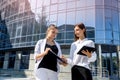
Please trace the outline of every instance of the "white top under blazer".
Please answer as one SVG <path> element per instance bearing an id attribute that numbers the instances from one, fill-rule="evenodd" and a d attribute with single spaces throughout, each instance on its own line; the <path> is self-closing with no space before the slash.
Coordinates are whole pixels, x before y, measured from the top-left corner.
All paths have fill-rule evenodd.
<path id="1" fill-rule="evenodd" d="M 91 57 L 89 58 L 86 56 L 81 55 L 77 54 L 80 49 L 84 46 L 86 46 L 95 47 L 94 42 L 91 40 L 89 40 L 86 38 L 82 40 L 78 40 L 72 43 L 71 45 L 70 52 L 70 56 L 67 60 L 67 63 L 71 65 L 72 66 L 76 65 L 84 67 L 90 69 L 89 64 L 91 63 L 89 62 L 94 62 L 96 59 L 96 54 L 97 53 L 93 52 Z"/>
<path id="2" fill-rule="evenodd" d="M 36 71 L 38 67 L 38 66 L 42 60 L 43 58 L 43 57 L 38 60 L 36 60 L 36 55 L 44 52 L 47 39 L 46 41 L 46 39 L 42 39 L 40 40 L 39 40 L 35 46 L 34 53 L 34 57 L 35 61 L 37 61 L 35 64 L 34 72 L 36 73 Z M 58 54 L 57 54 L 60 58 L 62 55 L 60 45 L 54 40 L 56 47 L 57 45 L 58 50 Z M 59 63 L 57 63 L 58 70 L 59 72 Z"/>

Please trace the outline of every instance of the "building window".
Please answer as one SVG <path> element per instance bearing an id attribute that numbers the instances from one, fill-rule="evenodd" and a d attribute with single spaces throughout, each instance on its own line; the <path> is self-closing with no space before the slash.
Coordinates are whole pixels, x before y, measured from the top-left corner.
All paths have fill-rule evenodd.
<path id="1" fill-rule="evenodd" d="M 59 0 L 51 0 L 51 4 L 56 4 L 58 1 Z"/>
<path id="2" fill-rule="evenodd" d="M 3 68 L 4 60 L 5 53 L 0 53 L 0 68 Z"/>
<path id="3" fill-rule="evenodd" d="M 25 3 L 23 1 L 21 4 L 20 2 L 19 9 L 19 13 L 24 12 L 25 7 Z"/>
<path id="4" fill-rule="evenodd" d="M 16 37 L 20 37 L 22 32 L 22 26 L 18 26 L 20 27 L 17 27 L 16 32 Z"/>
<path id="5" fill-rule="evenodd" d="M 9 55 L 8 66 L 9 69 L 13 69 L 14 68 L 15 60 L 16 53 L 15 52 L 11 52 Z"/>
<path id="6" fill-rule="evenodd" d="M 29 51 L 23 51 L 21 56 L 20 69 L 28 69 L 29 67 L 29 59 L 30 55 Z"/>

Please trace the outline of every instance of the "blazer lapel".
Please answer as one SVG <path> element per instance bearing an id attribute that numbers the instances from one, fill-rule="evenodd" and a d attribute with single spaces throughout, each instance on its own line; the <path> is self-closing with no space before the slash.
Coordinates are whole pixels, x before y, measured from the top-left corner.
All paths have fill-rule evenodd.
<path id="1" fill-rule="evenodd" d="M 45 51 L 46 39 L 43 39 L 43 42 L 41 46 L 41 52 L 44 52 Z"/>

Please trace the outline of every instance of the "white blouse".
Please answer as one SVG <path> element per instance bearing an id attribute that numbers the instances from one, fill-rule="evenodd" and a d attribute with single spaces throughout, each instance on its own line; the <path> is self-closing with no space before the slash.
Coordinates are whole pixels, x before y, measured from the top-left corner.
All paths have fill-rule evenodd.
<path id="1" fill-rule="evenodd" d="M 36 71 L 38 70 L 38 66 L 42 60 L 43 58 L 43 57 L 38 60 L 35 59 L 36 55 L 44 52 L 46 43 L 46 39 L 43 39 L 39 40 L 35 46 L 34 54 L 34 58 L 36 62 L 37 60 L 37 63 L 35 63 L 34 72 L 36 74 L 37 74 Z M 54 41 L 58 49 L 58 56 L 61 57 L 62 57 L 62 54 L 60 46 L 56 41 Z M 58 63 L 57 61 L 58 73 L 60 70 L 59 61 Z"/>
<path id="2" fill-rule="evenodd" d="M 82 40 L 78 40 L 72 43 L 71 45 L 70 52 L 70 56 L 67 60 L 67 63 L 71 65 L 71 66 L 75 65 L 82 66 L 89 69 L 91 68 L 89 66 L 90 62 L 94 62 L 96 59 L 96 54 L 97 53 L 93 52 L 91 57 L 89 58 L 86 56 L 80 55 L 76 53 L 84 46 L 86 46 L 95 47 L 94 42 L 91 40 L 89 40 L 86 38 Z"/>

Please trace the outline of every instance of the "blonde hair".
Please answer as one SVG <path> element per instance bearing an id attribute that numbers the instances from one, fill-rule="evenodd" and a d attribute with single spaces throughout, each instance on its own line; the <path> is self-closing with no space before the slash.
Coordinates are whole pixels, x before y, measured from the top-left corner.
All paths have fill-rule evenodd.
<path id="1" fill-rule="evenodd" d="M 46 33 L 46 37 L 51 29 L 52 30 L 57 29 L 57 30 L 59 29 L 55 26 L 57 25 L 52 24 L 51 23 L 47 29 Z"/>

